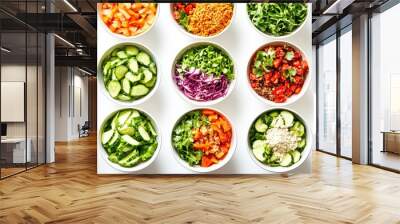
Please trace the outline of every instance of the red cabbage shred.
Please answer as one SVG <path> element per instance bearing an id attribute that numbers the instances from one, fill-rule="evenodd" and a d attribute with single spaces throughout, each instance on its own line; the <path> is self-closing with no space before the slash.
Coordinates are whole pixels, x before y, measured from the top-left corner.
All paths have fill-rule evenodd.
<path id="1" fill-rule="evenodd" d="M 229 82 L 228 78 L 224 74 L 217 76 L 213 74 L 206 74 L 202 72 L 198 69 L 192 69 L 188 71 L 184 71 L 178 72 L 180 65 L 177 65 L 175 72 L 175 80 L 178 87 L 189 99 L 202 102 L 215 100 L 226 95 L 228 90 Z"/>

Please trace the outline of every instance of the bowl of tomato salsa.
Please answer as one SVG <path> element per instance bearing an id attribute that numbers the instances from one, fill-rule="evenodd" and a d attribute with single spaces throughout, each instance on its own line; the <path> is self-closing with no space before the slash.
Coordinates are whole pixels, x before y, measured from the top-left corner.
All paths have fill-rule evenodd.
<path id="1" fill-rule="evenodd" d="M 284 106 L 294 103 L 304 95 L 310 85 L 311 79 L 309 63 L 305 54 L 300 48 L 288 42 L 278 41 L 268 43 L 260 47 L 254 52 L 249 61 L 247 69 L 247 75 L 249 86 L 256 97 L 271 106 Z"/>

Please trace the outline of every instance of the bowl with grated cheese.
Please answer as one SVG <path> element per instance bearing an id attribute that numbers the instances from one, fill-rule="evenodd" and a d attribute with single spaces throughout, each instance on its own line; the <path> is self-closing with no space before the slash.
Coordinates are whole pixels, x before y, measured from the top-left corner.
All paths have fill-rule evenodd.
<path id="1" fill-rule="evenodd" d="M 262 113 L 253 121 L 249 129 L 248 138 L 249 154 L 255 163 L 262 168 L 268 171 L 278 173 L 286 173 L 292 171 L 301 165 L 307 158 L 311 150 L 312 142 L 312 136 L 309 128 L 305 121 L 297 112 L 284 108 L 273 108 Z"/>

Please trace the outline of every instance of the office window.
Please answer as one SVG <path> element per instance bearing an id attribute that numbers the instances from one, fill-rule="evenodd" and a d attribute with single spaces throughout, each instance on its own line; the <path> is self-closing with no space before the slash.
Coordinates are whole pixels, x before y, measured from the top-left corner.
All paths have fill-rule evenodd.
<path id="1" fill-rule="evenodd" d="M 326 42 L 318 47 L 318 117 L 318 149 L 324 151 L 332 153 L 336 153 L 336 141 L 337 137 L 336 132 L 336 81 L 336 40 L 334 36 L 331 40 Z"/>
<path id="2" fill-rule="evenodd" d="M 352 157 L 352 36 L 351 27 L 349 27 L 350 30 L 344 32 L 340 37 L 340 149 L 341 155 L 350 158 Z"/>
<path id="3" fill-rule="evenodd" d="M 1 133 L 0 156 L 0 178 L 4 178 L 11 175 L 18 173 L 45 163 L 45 70 L 44 68 L 46 55 L 45 48 L 46 41 L 45 34 L 17 20 L 8 14 L 0 11 L 0 16 L 4 20 L 12 21 L 14 23 L 0 23 L 0 45 L 1 49 L 0 66 L 0 90 Z M 22 16 L 26 13 L 36 13 L 42 10 L 41 6 L 46 2 L 42 1 L 33 1 L 29 2 L 25 1 L 0 1 L 0 7 L 5 6 L 14 13 L 18 13 Z"/>
<path id="4" fill-rule="evenodd" d="M 400 38 L 400 34 L 397 29 L 393 29 L 393 27 L 398 27 L 398 21 L 400 21 L 400 5 L 397 5 L 384 12 L 373 16 L 371 19 L 372 38 L 371 57 L 372 62 L 371 83 L 371 97 L 370 101 L 371 107 L 370 115 L 371 125 L 371 136 L 372 146 L 370 154 L 371 161 L 373 164 L 397 170 L 400 170 L 400 105 L 399 101 L 400 89 L 400 69 L 398 57 L 400 50 L 400 45 L 397 43 Z"/>

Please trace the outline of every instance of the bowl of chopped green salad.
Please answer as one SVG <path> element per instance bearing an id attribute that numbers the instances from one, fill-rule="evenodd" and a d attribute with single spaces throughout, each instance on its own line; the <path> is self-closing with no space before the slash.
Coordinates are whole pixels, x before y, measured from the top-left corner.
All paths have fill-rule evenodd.
<path id="1" fill-rule="evenodd" d="M 258 31 L 264 35 L 275 37 L 287 37 L 292 35 L 301 29 L 305 23 L 308 13 L 307 3 L 247 3 L 247 11 L 248 17 L 251 23 L 256 29 Z"/>
<path id="2" fill-rule="evenodd" d="M 283 108 L 273 108 L 262 113 L 253 121 L 249 129 L 248 136 L 248 142 L 249 154 L 255 163 L 262 168 L 268 171 L 278 173 L 284 173 L 292 171 L 301 165 L 307 158 L 311 151 L 312 143 L 312 134 L 304 119 L 295 112 L 291 110 Z"/>
<path id="3" fill-rule="evenodd" d="M 180 51 L 175 58 L 172 64 L 171 73 L 171 78 L 177 92 L 183 99 L 197 106 L 207 106 L 216 104 L 227 98 L 234 89 L 236 77 L 236 67 L 232 58 L 225 48 L 215 43 L 211 42 L 196 42 L 187 46 Z"/>
<path id="4" fill-rule="evenodd" d="M 189 170 L 199 173 L 206 173 L 214 171 L 221 168 L 229 162 L 235 152 L 236 146 L 236 134 L 232 122 L 225 114 L 213 108 L 196 108 L 185 113 L 178 119 L 173 127 L 171 134 L 172 153 L 177 161 L 184 167 Z"/>
<path id="5" fill-rule="evenodd" d="M 105 94 L 113 100 L 128 106 L 137 105 L 144 102 L 154 94 L 159 84 L 160 80 L 158 65 L 154 55 L 151 50 L 143 45 L 135 43 L 128 42 L 118 44 L 112 47 L 104 53 L 98 65 L 98 78 L 101 84 L 100 86 Z"/>
<path id="6" fill-rule="evenodd" d="M 160 132 L 153 117 L 151 117 L 148 113 L 141 110 L 130 108 L 125 108 L 113 112 L 104 119 L 99 134 L 99 140 L 102 148 L 101 152 L 102 156 L 113 168 L 125 172 L 138 171 L 143 169 L 150 165 L 156 158 L 159 152 L 161 144 L 161 137 Z"/>

